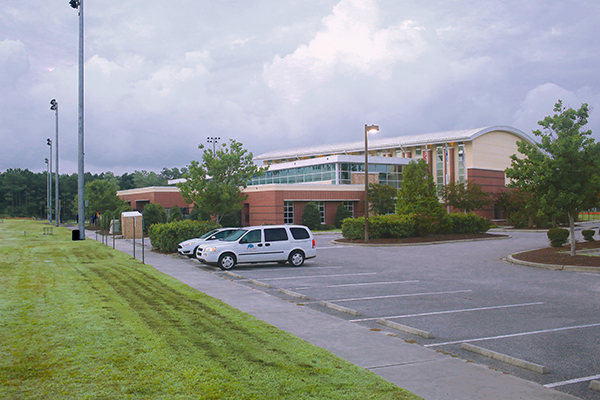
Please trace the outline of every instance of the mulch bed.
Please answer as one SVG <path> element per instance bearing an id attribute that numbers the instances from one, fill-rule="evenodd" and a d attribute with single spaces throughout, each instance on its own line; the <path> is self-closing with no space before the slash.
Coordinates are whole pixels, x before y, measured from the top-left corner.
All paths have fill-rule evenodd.
<path id="1" fill-rule="evenodd" d="M 570 256 L 570 243 L 560 248 L 556 248 L 550 247 L 513 255 L 513 258 L 524 261 L 546 264 L 567 265 L 593 267 L 599 267 L 600 271 L 600 256 L 584 255 L 579 254 L 575 256 Z M 576 250 L 590 249 L 600 249 L 600 241 L 594 242 L 585 242 L 577 243 Z"/>
<path id="2" fill-rule="evenodd" d="M 447 241 L 463 240 L 487 238 L 505 237 L 509 235 L 501 235 L 484 233 L 482 234 L 435 234 L 424 237 L 397 238 L 375 239 L 370 239 L 368 243 L 371 244 L 412 244 L 436 242 Z M 360 244 L 366 242 L 363 240 L 357 240 L 339 239 L 336 241 L 344 243 L 355 243 Z"/>

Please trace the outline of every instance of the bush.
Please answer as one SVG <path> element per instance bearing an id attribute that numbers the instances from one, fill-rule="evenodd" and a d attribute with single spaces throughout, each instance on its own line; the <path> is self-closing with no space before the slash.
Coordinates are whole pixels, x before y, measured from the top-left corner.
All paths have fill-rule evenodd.
<path id="1" fill-rule="evenodd" d="M 337 228 L 333 225 L 325 224 L 319 224 L 319 227 L 318 225 L 317 230 L 322 231 L 334 230 Z"/>
<path id="2" fill-rule="evenodd" d="M 183 220 L 183 216 L 181 210 L 178 206 L 174 206 L 170 208 L 168 218 L 168 222 L 179 221 Z"/>
<path id="3" fill-rule="evenodd" d="M 373 239 L 388 238 L 401 238 L 414 236 L 415 231 L 414 226 L 414 222 L 411 215 L 406 216 L 391 214 L 393 215 L 375 216 L 369 218 L 369 237 Z M 342 233 L 343 237 L 349 240 L 363 240 L 365 223 L 364 217 L 358 218 L 348 218 L 343 220 L 342 225 Z"/>
<path id="4" fill-rule="evenodd" d="M 488 231 L 492 225 L 489 219 L 477 215 L 473 213 L 466 214 L 452 213 L 446 216 L 449 224 L 451 225 L 450 230 L 453 233 L 467 234 L 484 233 Z"/>
<path id="5" fill-rule="evenodd" d="M 585 240 L 589 242 L 593 242 L 595 241 L 594 236 L 595 233 L 594 230 L 584 230 L 583 229 L 582 234 Z"/>
<path id="6" fill-rule="evenodd" d="M 311 230 L 317 230 L 321 223 L 321 216 L 317 204 L 313 202 L 310 202 L 305 205 L 302 216 L 302 224 L 306 226 Z"/>
<path id="7" fill-rule="evenodd" d="M 155 224 L 161 223 L 163 224 L 167 222 L 167 215 L 165 210 L 162 205 L 154 203 L 149 203 L 143 208 L 142 214 L 144 219 L 145 227 L 146 232 L 149 232 L 150 227 Z"/>
<path id="8" fill-rule="evenodd" d="M 352 216 L 352 212 L 346 207 L 342 204 L 340 204 L 337 208 L 334 223 L 336 228 L 340 229 L 342 226 L 342 221 L 347 218 L 351 218 Z"/>
<path id="9" fill-rule="evenodd" d="M 569 234 L 569 230 L 561 228 L 553 228 L 548 230 L 547 235 L 550 241 L 551 247 L 561 247 L 568 242 Z"/>
<path id="10" fill-rule="evenodd" d="M 220 227 L 213 222 L 200 222 L 187 220 L 185 221 L 176 221 L 165 224 L 154 224 L 148 228 L 149 236 L 153 248 L 164 253 L 172 253 L 176 252 L 179 243 L 186 240 L 199 237 L 211 230 Z"/>
<path id="11" fill-rule="evenodd" d="M 450 233 L 451 228 L 447 222 L 446 215 L 429 215 L 420 211 L 419 213 L 411 214 L 410 216 L 414 222 L 415 235 L 422 237 L 437 233 Z"/>

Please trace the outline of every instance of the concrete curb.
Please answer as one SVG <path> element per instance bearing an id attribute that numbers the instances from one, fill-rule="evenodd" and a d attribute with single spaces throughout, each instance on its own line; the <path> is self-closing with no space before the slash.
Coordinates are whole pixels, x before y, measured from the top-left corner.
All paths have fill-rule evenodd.
<path id="1" fill-rule="evenodd" d="M 589 388 L 590 390 L 594 390 L 595 391 L 600 392 L 600 381 L 594 380 L 593 379 L 590 383 Z"/>
<path id="2" fill-rule="evenodd" d="M 506 260 L 511 263 L 521 265 L 538 268 L 553 270 L 560 270 L 576 272 L 593 272 L 600 273 L 600 267 L 593 267 L 577 266 L 567 265 L 545 264 L 525 261 L 519 260 L 514 258 L 513 255 L 521 253 L 515 253 L 515 254 L 507 256 Z"/>
<path id="3" fill-rule="evenodd" d="M 293 291 L 281 288 L 280 287 L 279 292 L 299 299 L 306 300 L 310 300 L 310 297 L 299 293 L 293 292 Z"/>
<path id="4" fill-rule="evenodd" d="M 407 333 L 422 337 L 429 339 L 433 339 L 435 336 L 430 332 L 425 331 L 421 330 L 415 328 L 400 324 L 380 318 L 376 322 L 381 325 Z"/>
<path id="5" fill-rule="evenodd" d="M 320 301 L 319 304 L 325 307 L 341 312 L 349 314 L 355 316 L 357 316 L 362 315 L 359 312 L 336 304 L 324 301 Z"/>
<path id="6" fill-rule="evenodd" d="M 238 278 L 243 279 L 244 277 L 238 274 L 228 271 L 226 271 L 225 274 L 235 278 Z"/>
<path id="7" fill-rule="evenodd" d="M 247 281 L 253 284 L 267 288 L 273 288 L 273 286 L 269 284 L 258 281 L 253 279 L 250 279 Z"/>
<path id="8" fill-rule="evenodd" d="M 547 367 L 509 356 L 476 346 L 472 345 L 468 343 L 461 343 L 461 349 L 471 352 L 493 359 L 512 365 L 535 372 L 541 374 L 546 374 L 551 373 Z"/>
<path id="9" fill-rule="evenodd" d="M 345 246 L 355 246 L 378 247 L 393 247 L 416 246 L 435 245 L 467 242 L 484 241 L 506 239 L 511 239 L 513 236 L 501 234 L 503 235 L 501 237 L 499 233 L 498 237 L 492 238 L 482 238 L 470 239 L 456 240 L 440 241 L 420 243 L 393 244 L 379 244 L 357 243 L 350 243 L 338 242 L 337 239 L 328 243 L 331 244 Z"/>

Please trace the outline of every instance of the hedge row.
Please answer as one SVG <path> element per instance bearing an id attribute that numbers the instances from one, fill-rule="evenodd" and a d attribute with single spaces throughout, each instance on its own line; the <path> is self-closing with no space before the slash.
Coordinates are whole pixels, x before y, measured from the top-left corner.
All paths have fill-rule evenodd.
<path id="1" fill-rule="evenodd" d="M 166 253 L 172 253 L 177 252 L 178 244 L 183 241 L 190 239 L 199 237 L 213 229 L 221 226 L 213 222 L 184 220 L 186 221 L 176 221 L 164 224 L 155 224 L 149 227 L 148 234 L 151 241 L 153 249 Z"/>
<path id="2" fill-rule="evenodd" d="M 437 217 L 428 216 L 420 214 L 374 216 L 369 218 L 369 235 L 371 239 L 390 238 L 400 238 L 420 236 L 425 236 L 429 234 L 441 233 L 445 234 L 456 233 L 468 234 L 469 233 L 484 233 L 491 227 L 491 223 L 487 218 L 481 217 L 473 213 L 466 214 L 452 213 Z M 344 238 L 351 240 L 360 240 L 364 239 L 364 217 L 359 218 L 348 218 L 343 220 L 342 227 L 342 234 Z"/>

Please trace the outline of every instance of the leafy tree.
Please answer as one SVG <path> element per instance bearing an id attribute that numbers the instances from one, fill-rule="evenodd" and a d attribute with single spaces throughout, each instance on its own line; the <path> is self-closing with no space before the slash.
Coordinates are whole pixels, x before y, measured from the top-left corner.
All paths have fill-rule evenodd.
<path id="1" fill-rule="evenodd" d="M 164 178 L 152 171 L 149 172 L 145 170 L 140 171 L 136 170 L 133 174 L 133 180 L 135 188 L 139 188 L 155 186 L 167 186 L 167 179 Z"/>
<path id="2" fill-rule="evenodd" d="M 107 180 L 96 180 L 85 185 L 85 195 L 89 205 L 86 209 L 86 216 L 96 212 L 101 214 L 107 211 L 113 211 L 125 204 L 126 203 L 117 196 L 117 185 Z"/>
<path id="3" fill-rule="evenodd" d="M 132 174 L 125 173 L 118 178 L 120 190 L 127 190 L 136 188 L 134 180 L 134 175 Z"/>
<path id="4" fill-rule="evenodd" d="M 370 210 L 377 215 L 387 215 L 395 212 L 395 208 L 396 198 L 398 194 L 398 190 L 390 185 L 384 185 L 372 183 L 369 183 L 368 191 L 369 191 L 368 195 L 370 204 Z"/>
<path id="5" fill-rule="evenodd" d="M 334 224 L 337 229 L 338 227 L 338 229 L 342 227 L 342 221 L 347 218 L 351 218 L 352 216 L 352 212 L 342 203 L 340 203 L 337 208 L 335 216 L 335 220 Z"/>
<path id="6" fill-rule="evenodd" d="M 476 210 L 482 209 L 489 205 L 491 202 L 489 193 L 484 192 L 480 185 L 471 180 L 464 182 L 452 182 L 442 187 L 441 196 L 447 206 L 451 206 L 466 213 Z"/>
<path id="7" fill-rule="evenodd" d="M 172 169 L 166 168 L 165 166 L 161 172 L 160 177 L 163 179 L 167 180 L 178 179 L 183 178 L 184 174 L 188 172 L 187 168 L 183 167 L 180 171 L 176 166 Z"/>
<path id="8" fill-rule="evenodd" d="M 305 206 L 303 211 L 302 218 L 302 224 L 306 226 L 311 230 L 316 230 L 321 224 L 321 216 L 317 204 L 313 202 L 308 202 Z"/>
<path id="9" fill-rule="evenodd" d="M 415 213 L 422 213 L 431 217 L 440 217 L 445 214 L 443 207 L 439 201 L 435 184 L 428 165 L 422 158 L 417 161 L 411 161 L 403 170 L 403 177 L 402 186 L 398 193 L 398 198 L 396 204 L 396 212 L 401 215 Z"/>
<path id="10" fill-rule="evenodd" d="M 170 209 L 168 217 L 168 222 L 179 221 L 183 220 L 183 216 L 181 210 L 178 206 L 174 206 L 170 208 Z"/>
<path id="11" fill-rule="evenodd" d="M 155 203 L 146 204 L 142 212 L 144 220 L 146 232 L 153 224 L 163 223 L 167 223 L 167 215 L 166 211 L 162 205 Z"/>
<path id="12" fill-rule="evenodd" d="M 211 148 L 204 150 L 202 163 L 191 161 L 189 171 L 185 176 L 186 182 L 177 184 L 185 200 L 189 203 L 194 203 L 212 216 L 218 225 L 222 217 L 228 214 L 232 214 L 242 209 L 242 201 L 246 199 L 247 195 L 242 195 L 241 190 L 247 186 L 248 182 L 252 177 L 264 174 L 264 169 L 255 165 L 252 160 L 253 155 L 243 148 L 243 144 L 234 140 L 230 140 L 229 147 L 225 144 L 214 153 Z M 199 149 L 204 149 L 204 145 L 199 145 Z"/>
<path id="13" fill-rule="evenodd" d="M 190 213 L 190 219 L 196 221 L 209 221 L 211 217 L 210 214 L 202 210 L 198 205 L 194 205 L 194 206 Z"/>
<path id="14" fill-rule="evenodd" d="M 548 116 L 538 123 L 545 131 L 537 130 L 533 131 L 534 135 L 540 138 L 540 142 L 532 145 L 524 141 L 518 141 L 518 150 L 523 156 L 511 155 L 511 167 L 506 169 L 506 175 L 512 180 L 509 186 L 519 188 L 534 195 L 544 211 L 551 215 L 555 215 L 562 211 L 568 215 L 571 239 L 571 256 L 576 255 L 576 242 L 574 232 L 574 221 L 578 211 L 590 209 L 597 204 L 600 190 L 600 143 L 595 143 L 591 130 L 583 130 L 589 115 L 588 105 L 584 103 L 579 110 L 563 107 L 561 100 L 555 104 L 553 116 Z"/>

